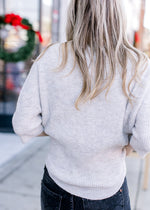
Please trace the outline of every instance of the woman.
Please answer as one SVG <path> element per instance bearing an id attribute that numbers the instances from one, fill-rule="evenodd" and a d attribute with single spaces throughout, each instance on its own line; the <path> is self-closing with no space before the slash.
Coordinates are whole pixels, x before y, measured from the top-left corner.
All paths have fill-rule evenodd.
<path id="1" fill-rule="evenodd" d="M 126 157 L 133 149 L 138 152 L 143 159 L 150 150 L 150 131 L 149 127 L 150 123 L 150 96 L 149 92 L 150 82 L 150 65 L 149 60 L 146 55 L 133 47 L 128 41 L 126 31 L 125 18 L 119 0 L 71 0 L 68 12 L 67 35 L 67 42 L 63 43 L 56 43 L 47 47 L 34 63 L 20 93 L 18 100 L 16 109 L 12 121 L 14 130 L 21 138 L 24 143 L 28 142 L 32 137 L 48 135 L 50 139 L 49 152 L 45 164 L 43 177 L 41 181 L 41 209 L 44 210 L 113 210 L 130 210 L 130 200 L 126 176 Z"/>

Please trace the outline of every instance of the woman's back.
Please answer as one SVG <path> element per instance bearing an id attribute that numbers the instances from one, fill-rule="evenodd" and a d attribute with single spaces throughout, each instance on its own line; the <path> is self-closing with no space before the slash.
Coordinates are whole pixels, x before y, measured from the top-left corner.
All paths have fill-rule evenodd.
<path id="1" fill-rule="evenodd" d="M 70 207 L 65 203 L 66 195 L 69 197 L 67 202 L 72 203 L 73 196 L 79 196 L 74 198 L 82 202 L 84 197 L 85 210 L 107 209 L 111 210 L 122 209 L 130 210 L 130 206 L 127 186 L 125 181 L 126 173 L 126 165 L 125 163 L 126 151 L 123 146 L 130 144 L 143 158 L 150 150 L 150 96 L 149 92 L 150 88 L 150 62 L 147 56 L 143 53 L 136 49 L 128 42 L 123 14 L 121 7 L 120 0 L 71 0 L 68 16 L 67 29 L 67 42 L 63 43 L 57 43 L 47 47 L 45 51 L 40 55 L 34 63 L 20 93 L 17 104 L 17 107 L 12 120 L 14 130 L 21 138 L 23 142 L 27 142 L 33 137 L 37 136 L 44 131 L 50 138 L 49 151 L 46 160 L 46 165 L 48 172 L 44 172 L 44 177 L 42 183 L 42 210 L 47 209 L 60 209 L 61 199 L 65 210 Z M 97 203 L 90 200 L 101 200 Z M 114 207 L 111 205 L 114 200 Z M 90 201 L 92 208 L 89 207 Z M 83 208 L 74 208 L 78 210 Z"/>
<path id="2" fill-rule="evenodd" d="M 46 53 L 37 61 L 33 65 L 28 78 L 25 82 L 18 102 L 18 106 L 13 118 L 13 125 L 17 134 L 21 136 L 23 142 L 27 142 L 31 137 L 36 136 L 42 131 L 41 123 L 46 134 L 50 136 L 49 152 L 46 161 L 46 165 L 49 173 L 56 183 L 67 191 L 74 194 L 91 199 L 103 199 L 112 195 L 119 189 L 124 179 L 126 172 L 126 168 L 125 161 L 126 153 L 123 147 L 128 144 L 128 135 L 134 133 L 130 143 L 134 149 L 138 151 L 141 156 L 145 155 L 150 149 L 149 136 L 150 138 L 150 132 L 147 126 L 150 121 L 150 117 L 148 118 L 150 111 L 146 101 L 150 102 L 150 97 L 148 91 L 150 75 L 150 62 L 143 75 L 142 80 L 143 87 L 137 84 L 132 86 L 132 92 L 139 97 L 136 102 L 131 105 L 123 93 L 121 84 L 122 80 L 119 69 L 107 96 L 107 100 L 105 97 L 105 91 L 93 99 L 80 106 L 80 111 L 75 108 L 74 103 L 81 90 L 83 84 L 81 73 L 77 65 L 72 73 L 66 77 L 72 68 L 74 60 L 70 43 L 68 43 L 68 58 L 66 66 L 60 73 L 52 71 L 58 66 L 59 51 L 61 43 L 57 43 L 47 49 Z M 132 65 L 129 61 L 127 71 L 131 72 Z M 88 53 L 86 53 L 87 63 L 89 60 Z M 36 114 L 42 112 L 42 118 Z M 130 79 L 130 72 L 126 77 Z M 29 92 L 25 91 L 32 87 Z M 20 115 L 20 110 L 23 113 Z"/>

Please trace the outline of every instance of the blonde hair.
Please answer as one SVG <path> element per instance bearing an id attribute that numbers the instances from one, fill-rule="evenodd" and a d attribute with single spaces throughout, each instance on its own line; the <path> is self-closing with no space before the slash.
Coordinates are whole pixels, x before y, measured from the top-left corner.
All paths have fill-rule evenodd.
<path id="1" fill-rule="evenodd" d="M 129 42 L 127 37 L 126 26 L 126 20 L 124 12 L 121 6 L 121 0 L 71 0 L 70 5 L 68 9 L 68 16 L 66 32 L 67 38 L 67 42 L 61 44 L 62 50 L 62 61 L 60 65 L 56 70 L 60 70 L 65 67 L 68 58 L 67 43 L 70 42 L 74 53 L 74 65 L 71 73 L 74 69 L 77 62 L 83 77 L 83 83 L 82 90 L 80 94 L 75 103 L 76 110 L 79 110 L 78 105 L 81 101 L 85 102 L 94 98 L 107 88 L 105 96 L 106 97 L 111 87 L 115 77 L 116 73 L 116 68 L 119 63 L 122 70 L 122 86 L 123 92 L 128 99 L 132 105 L 132 100 L 130 96 L 134 97 L 131 92 L 130 88 L 131 82 L 140 78 L 138 70 L 140 66 L 147 63 L 148 57 L 142 52 L 132 46 Z M 91 91 L 91 79 L 89 74 L 85 51 L 90 46 L 90 61 L 93 62 L 94 54 L 96 55 L 95 66 L 95 83 Z M 127 67 L 127 63 L 129 57 L 133 65 L 133 76 L 128 84 L 128 94 L 126 89 Z M 108 58 L 109 64 L 109 74 L 105 76 L 106 72 L 106 57 Z M 108 82 L 105 84 L 106 80 Z"/>

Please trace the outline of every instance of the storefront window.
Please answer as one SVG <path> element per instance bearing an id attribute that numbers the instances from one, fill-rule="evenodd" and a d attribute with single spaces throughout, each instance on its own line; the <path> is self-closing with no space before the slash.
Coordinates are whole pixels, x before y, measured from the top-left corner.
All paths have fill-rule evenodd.
<path id="1" fill-rule="evenodd" d="M 20 1 L 16 0 L 5 0 L 6 4 L 5 2 L 6 8 L 6 13 L 10 13 L 12 12 L 18 14 L 22 17 L 29 19 L 32 23 L 35 29 L 38 30 L 39 26 L 39 15 L 38 17 L 39 0 L 18 0 Z"/>
<path id="2" fill-rule="evenodd" d="M 0 0 L 0 15 L 3 14 L 3 10 L 4 4 L 3 6 L 4 1 L 2 0 Z"/>
<path id="3" fill-rule="evenodd" d="M 43 43 L 41 44 L 41 48 L 39 48 L 39 41 L 36 36 L 36 43 L 35 48 L 32 54 L 32 56 L 25 61 L 21 61 L 16 63 L 8 62 L 7 63 L 0 59 L 0 114 L 6 115 L 9 114 L 13 114 L 16 106 L 17 99 L 23 84 L 26 78 L 32 64 L 32 60 L 41 52 L 38 50 L 44 48 L 51 40 L 51 18 L 52 4 L 52 0 L 12 0 L 0 0 L 0 15 L 8 13 L 14 13 L 21 16 L 23 18 L 27 18 L 32 25 L 35 31 L 39 31 L 41 28 L 41 32 L 43 39 Z M 8 25 L 0 29 L 0 46 L 5 48 L 5 50 L 12 51 L 17 51 L 20 47 L 25 45 L 25 40 L 26 42 L 27 36 L 26 35 L 27 31 L 22 29 L 21 28 L 17 30 L 13 27 Z M 5 37 L 1 36 L 5 33 Z M 4 2 L 5 8 L 3 5 Z"/>

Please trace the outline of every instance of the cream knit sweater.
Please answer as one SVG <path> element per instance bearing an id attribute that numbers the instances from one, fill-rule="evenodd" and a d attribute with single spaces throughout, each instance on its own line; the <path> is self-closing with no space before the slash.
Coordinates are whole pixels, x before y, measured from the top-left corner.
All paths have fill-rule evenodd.
<path id="1" fill-rule="evenodd" d="M 73 62 L 73 58 L 70 44 L 68 49 L 69 53 L 67 64 L 64 70 L 58 73 L 56 73 L 51 70 L 58 66 L 59 60 L 59 47 L 60 43 L 57 43 L 48 48 L 44 55 L 37 61 L 33 64 L 21 90 L 17 103 L 16 109 L 12 118 L 12 122 L 15 133 L 20 136 L 21 140 L 25 143 L 34 137 L 39 135 L 43 131 L 50 136 L 49 147 L 49 151 L 46 160 L 46 165 L 50 175 L 58 185 L 67 191 L 78 196 L 95 200 L 110 197 L 118 191 L 122 184 L 126 175 L 126 151 L 121 149 L 128 144 L 129 136 L 131 133 L 130 144 L 143 159 L 150 150 L 150 62 L 142 77 L 141 85 L 134 83 L 132 86 L 132 93 L 138 97 L 136 102 L 131 106 L 127 99 L 122 92 L 122 80 L 118 70 L 113 84 L 108 95 L 107 101 L 105 98 L 105 91 L 94 99 L 86 104 L 79 106 L 80 111 L 76 110 L 74 104 L 81 91 L 82 85 L 82 75 L 77 65 L 74 71 L 67 77 L 63 77 L 72 70 Z M 128 69 L 127 79 L 129 80 L 131 76 L 131 72 L 132 64 L 128 62 Z M 88 52 L 87 54 L 87 61 L 89 62 Z"/>

